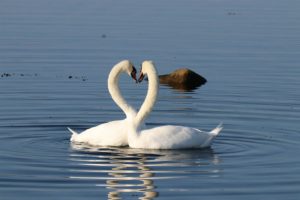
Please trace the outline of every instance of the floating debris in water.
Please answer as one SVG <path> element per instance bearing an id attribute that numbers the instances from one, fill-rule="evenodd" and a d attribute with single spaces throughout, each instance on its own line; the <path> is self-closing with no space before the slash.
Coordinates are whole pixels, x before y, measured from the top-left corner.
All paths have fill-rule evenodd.
<path id="1" fill-rule="evenodd" d="M 9 73 L 4 73 L 0 75 L 2 76 L 0 77 L 9 77 L 13 75 Z"/>
<path id="2" fill-rule="evenodd" d="M 26 74 L 22 73 L 18 74 L 14 73 L 2 73 L 0 76 L 1 77 L 5 77 L 20 76 L 22 77 L 27 76 L 32 77 L 33 76 L 37 77 L 39 75 L 37 73 L 31 74 Z"/>
<path id="3" fill-rule="evenodd" d="M 237 15 L 237 13 L 235 12 L 227 12 L 227 15 Z"/>
<path id="4" fill-rule="evenodd" d="M 85 76 L 74 76 L 70 75 L 69 74 L 68 79 L 79 79 L 83 81 L 87 81 L 87 77 Z"/>
<path id="5" fill-rule="evenodd" d="M 41 76 L 37 73 L 30 74 L 20 73 L 11 73 L 3 72 L 5 73 L 0 74 L 0 78 L 13 77 L 13 76 L 16 77 L 18 76 L 23 78 L 24 77 L 36 77 Z M 69 75 L 68 74 L 67 79 L 75 79 L 83 81 L 87 81 L 89 79 L 85 76 L 79 76 Z M 66 78 L 63 76 L 59 75 L 55 75 L 55 78 Z"/>

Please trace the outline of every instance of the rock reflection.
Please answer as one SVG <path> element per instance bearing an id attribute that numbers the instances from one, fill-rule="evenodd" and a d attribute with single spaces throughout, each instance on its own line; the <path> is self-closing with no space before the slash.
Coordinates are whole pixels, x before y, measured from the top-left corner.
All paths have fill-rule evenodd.
<path id="1" fill-rule="evenodd" d="M 202 174 L 210 174 L 214 176 L 218 174 L 219 170 L 214 169 L 214 167 L 206 167 L 209 165 L 217 166 L 220 162 L 217 156 L 213 153 L 212 149 L 200 150 L 184 150 L 176 151 L 150 150 L 123 148 L 101 148 L 91 147 L 80 144 L 72 144 L 71 160 L 78 163 L 82 166 L 71 171 L 76 172 L 76 176 L 72 176 L 71 178 L 90 180 L 95 180 L 97 181 L 96 185 L 107 188 L 108 190 L 108 199 L 115 200 L 131 198 L 133 197 L 137 199 L 146 200 L 154 199 L 160 195 L 156 190 L 155 181 L 162 179 L 178 179 L 188 177 L 195 173 Z M 186 169 L 191 166 L 191 171 Z M 101 184 L 100 180 L 104 181 L 104 184 Z"/>
<path id="2" fill-rule="evenodd" d="M 175 90 L 181 92 L 192 92 L 201 87 L 202 86 L 191 86 L 179 84 L 174 83 L 168 84 L 164 83 L 160 83 L 160 84 Z"/>

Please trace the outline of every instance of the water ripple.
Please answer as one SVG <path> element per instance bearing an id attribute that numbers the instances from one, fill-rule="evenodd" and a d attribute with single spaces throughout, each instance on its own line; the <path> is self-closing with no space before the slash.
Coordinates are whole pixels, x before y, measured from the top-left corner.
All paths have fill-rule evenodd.
<path id="1" fill-rule="evenodd" d="M 0 197 L 7 200 L 26 199 L 161 199 L 299 199 L 300 162 L 298 154 L 300 146 L 299 59 L 299 6 L 297 1 L 230 1 L 171 1 L 117 1 L 90 1 L 86 4 L 81 1 L 61 1 L 57 4 L 46 1 L 25 1 L 12 0 L 0 2 L 0 103 Z M 123 114 L 111 99 L 107 91 L 107 75 L 113 64 L 123 58 L 131 58 L 137 68 L 143 59 L 153 58 L 160 74 L 169 73 L 177 68 L 188 67 L 204 76 L 209 81 L 203 86 L 193 91 L 175 90 L 166 86 L 161 85 L 157 103 L 147 122 L 149 127 L 170 124 L 190 126 L 209 131 L 222 121 L 224 129 L 209 149 L 162 151 L 121 148 L 104 148 L 70 144 L 68 126 L 80 131 L 104 122 L 123 118 Z M 143 101 L 147 90 L 147 82 L 136 84 L 124 75 L 120 81 L 123 94 L 130 104 L 138 108 Z M 153 25 L 160 31 L 152 31 Z"/>

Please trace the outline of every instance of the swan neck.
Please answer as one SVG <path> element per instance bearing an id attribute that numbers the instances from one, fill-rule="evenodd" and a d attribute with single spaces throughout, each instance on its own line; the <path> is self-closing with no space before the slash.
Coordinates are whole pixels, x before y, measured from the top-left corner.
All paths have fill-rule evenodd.
<path id="1" fill-rule="evenodd" d="M 127 71 L 124 69 L 124 65 L 121 63 L 120 63 L 115 66 L 114 66 L 109 75 L 108 80 L 108 89 L 111 96 L 114 101 L 126 115 L 126 117 L 132 116 L 130 115 L 133 113 L 135 113 L 135 111 L 125 100 L 122 96 L 120 91 L 119 84 L 119 77 L 121 73 Z"/>
<path id="2" fill-rule="evenodd" d="M 159 86 L 158 79 L 157 71 L 153 65 L 150 65 L 145 73 L 148 77 L 148 88 L 146 97 L 144 102 L 141 107 L 139 112 L 138 113 L 136 118 L 136 122 L 135 122 L 137 127 L 141 125 L 145 119 L 151 112 L 155 104 L 158 93 Z"/>

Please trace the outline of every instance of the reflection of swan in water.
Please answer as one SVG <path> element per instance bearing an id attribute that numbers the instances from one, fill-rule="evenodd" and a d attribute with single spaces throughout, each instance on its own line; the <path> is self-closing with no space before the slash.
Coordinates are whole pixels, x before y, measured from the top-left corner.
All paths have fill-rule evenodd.
<path id="1" fill-rule="evenodd" d="M 81 152 L 85 153 L 80 155 L 86 155 L 88 159 L 82 159 L 77 156 L 72 157 L 72 160 L 81 162 L 84 166 L 88 166 L 97 167 L 97 170 L 78 170 L 86 173 L 97 172 L 103 172 L 101 168 L 109 166 L 113 167 L 107 172 L 108 176 L 99 178 L 100 177 L 91 177 L 91 179 L 102 179 L 106 180 L 106 185 L 96 184 L 98 186 L 103 186 L 109 189 L 108 195 L 108 199 L 114 200 L 136 196 L 143 200 L 149 200 L 153 199 L 158 196 L 158 192 L 155 191 L 154 178 L 155 180 L 154 174 L 151 169 L 151 168 L 146 165 L 147 159 L 146 155 L 138 153 L 139 154 L 127 154 L 125 149 L 121 148 L 114 148 L 100 149 L 96 147 L 90 147 L 79 144 L 73 143 L 72 148 Z M 94 156 L 91 156 L 94 158 L 89 160 L 89 155 L 98 155 L 96 153 L 100 155 L 104 152 L 106 156 L 99 156 L 97 161 Z M 87 178 L 86 174 L 81 177 L 70 177 L 80 179 Z"/>
<path id="2" fill-rule="evenodd" d="M 121 193 L 143 193 L 143 196 L 138 199 L 148 200 L 152 199 L 158 196 L 158 192 L 154 191 L 155 188 L 153 180 L 151 179 L 154 175 L 149 167 L 145 166 L 146 157 L 140 153 L 136 159 L 132 160 L 119 161 L 118 155 L 115 159 L 113 155 L 111 158 L 111 162 L 117 165 L 116 167 L 112 168 L 112 172 L 109 173 L 109 175 L 116 179 L 107 180 L 106 182 L 107 186 L 105 187 L 111 190 L 108 194 L 108 199 L 121 199 Z M 136 184 L 131 183 L 123 184 L 122 182 L 135 181 L 139 179 L 139 183 L 134 183 Z M 135 163 L 130 165 L 126 164 L 128 161 Z M 137 172 L 132 174 L 128 171 Z M 139 174 L 137 176 L 134 174 Z"/>
<path id="3" fill-rule="evenodd" d="M 159 195 L 157 191 L 156 182 L 160 180 L 172 179 L 176 180 L 185 177 L 189 178 L 196 173 L 216 176 L 221 172 L 216 167 L 220 162 L 218 158 L 214 153 L 212 149 L 186 150 L 153 150 L 141 149 L 119 148 L 98 148 L 75 143 L 71 145 L 74 151 L 71 154 L 71 159 L 83 167 L 76 167 L 74 171 L 76 175 L 70 178 L 80 179 L 88 181 L 93 180 L 97 180 L 96 186 L 104 187 L 108 189 L 108 199 L 125 199 L 132 198 L 148 200 L 153 199 Z M 105 180 L 104 184 L 101 184 L 101 180 Z M 192 168 L 189 172 L 187 167 Z"/>

